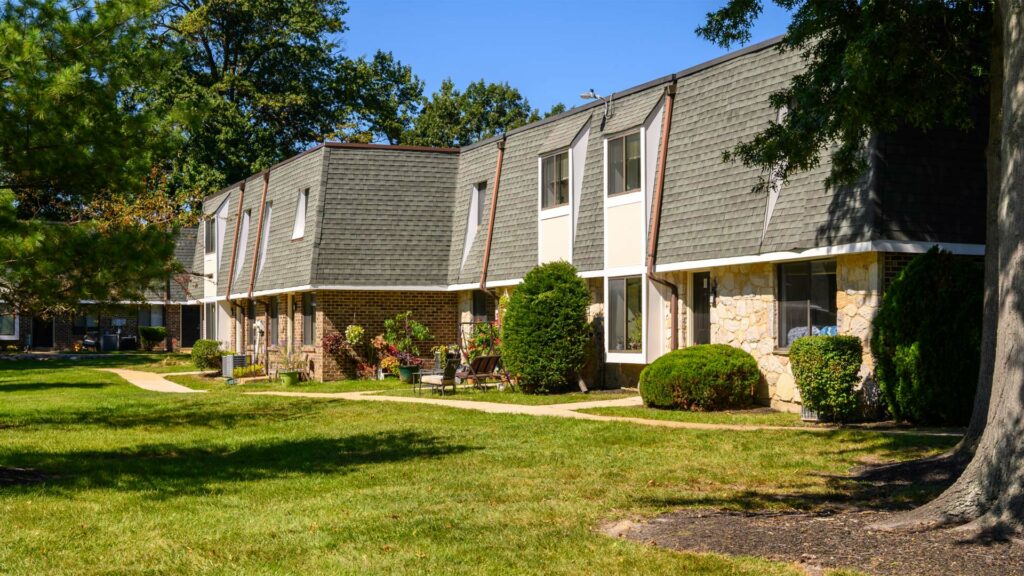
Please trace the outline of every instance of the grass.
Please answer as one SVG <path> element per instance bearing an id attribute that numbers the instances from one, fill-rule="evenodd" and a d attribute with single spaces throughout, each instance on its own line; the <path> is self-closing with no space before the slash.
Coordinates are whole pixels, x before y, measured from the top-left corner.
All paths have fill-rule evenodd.
<path id="1" fill-rule="evenodd" d="M 449 388 L 445 393 L 444 398 L 451 399 L 516 404 L 531 405 L 547 405 L 605 400 L 609 400 L 637 396 L 634 392 L 597 392 L 586 394 L 579 392 L 574 392 L 555 394 L 527 394 L 512 391 L 484 390 L 468 388 L 460 388 L 453 394 Z M 404 388 L 386 392 L 381 395 L 409 397 L 408 396 L 434 397 L 441 398 L 440 394 L 433 394 L 426 385 L 421 392 L 409 388 L 410 385 L 404 385 Z"/>
<path id="2" fill-rule="evenodd" d="M 581 412 L 614 416 L 698 423 L 721 424 L 757 425 L 768 426 L 814 426 L 813 423 L 802 422 L 798 414 L 761 409 L 711 412 L 700 412 L 680 410 L 665 410 L 640 406 L 635 407 L 617 407 L 582 409 Z"/>
<path id="3" fill-rule="evenodd" d="M 366 380 L 333 381 L 327 382 L 302 382 L 291 387 L 280 382 L 255 382 L 242 385 L 227 385 L 222 377 L 204 377 L 196 375 L 168 375 L 167 379 L 191 388 L 212 391 L 237 392 L 269 391 L 268 390 L 295 392 L 340 392 L 373 391 L 408 389 L 409 385 L 400 383 L 397 379 L 390 379 L 382 381 Z"/>
<path id="4" fill-rule="evenodd" d="M 57 360 L 0 362 L 0 482 L 4 467 L 31 468 L 45 475 L 44 483 L 0 487 L 0 517 L 5 518 L 5 537 L 0 549 L 0 574 L 184 574 L 613 574 L 800 575 L 797 567 L 755 559 L 679 553 L 603 536 L 595 530 L 604 521 L 647 516 L 679 507 L 805 509 L 856 496 L 857 490 L 831 478 L 863 459 L 905 459 L 948 449 L 956 439 L 845 430 L 813 433 L 795 431 L 719 432 L 664 429 L 629 424 L 481 413 L 432 406 L 241 395 L 225 386 L 202 395 L 163 395 L 134 388 L 113 374 L 87 368 L 93 364 Z M 931 494 L 901 492 L 885 496 L 917 501 Z"/>

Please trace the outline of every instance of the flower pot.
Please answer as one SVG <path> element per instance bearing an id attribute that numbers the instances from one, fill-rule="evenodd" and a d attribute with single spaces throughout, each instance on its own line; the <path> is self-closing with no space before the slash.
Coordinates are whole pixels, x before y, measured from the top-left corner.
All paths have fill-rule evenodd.
<path id="1" fill-rule="evenodd" d="M 420 366 L 399 366 L 398 370 L 401 382 L 406 383 L 413 383 L 415 378 L 420 374 Z"/>
<path id="2" fill-rule="evenodd" d="M 283 371 L 279 373 L 281 381 L 286 385 L 297 385 L 299 381 L 299 373 L 296 371 Z"/>

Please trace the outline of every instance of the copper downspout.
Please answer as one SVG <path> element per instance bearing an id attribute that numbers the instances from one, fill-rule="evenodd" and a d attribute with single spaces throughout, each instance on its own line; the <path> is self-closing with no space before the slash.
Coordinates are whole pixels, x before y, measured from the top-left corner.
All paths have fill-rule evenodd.
<path id="1" fill-rule="evenodd" d="M 647 278 L 651 281 L 669 288 L 671 292 L 670 306 L 671 326 L 670 347 L 672 351 L 679 348 L 678 327 L 678 288 L 675 284 L 655 277 L 655 267 L 657 244 L 659 235 L 661 211 L 663 199 L 668 142 L 671 128 L 674 99 L 676 88 L 675 81 L 665 88 L 665 100 L 656 173 L 646 262 Z"/>
<path id="2" fill-rule="evenodd" d="M 240 225 L 242 217 L 242 207 L 244 203 L 245 191 L 245 182 L 240 183 L 240 196 L 238 206 L 238 215 L 236 219 L 236 225 L 233 237 L 232 252 L 228 273 L 228 279 L 225 302 L 229 305 L 233 318 L 236 306 L 231 303 L 231 290 L 233 282 L 235 264 L 235 260 L 237 255 L 237 246 L 240 230 Z M 244 350 L 244 329 L 242 336 Z M 238 337 L 236 334 L 236 341 Z"/>
<path id="3" fill-rule="evenodd" d="M 268 170 L 263 173 L 263 186 L 260 204 L 260 216 L 259 216 L 254 254 L 254 258 L 252 262 L 248 291 L 248 298 L 252 299 L 257 266 L 260 256 L 262 233 L 264 224 L 266 201 L 269 183 L 270 171 Z"/>
<path id="4" fill-rule="evenodd" d="M 506 139 L 503 137 L 497 144 L 498 150 L 493 190 L 491 195 L 487 237 L 484 250 L 481 275 L 480 280 L 480 289 L 488 292 L 486 285 L 493 235 L 497 203 L 498 194 L 500 186 L 500 179 L 505 149 Z"/>

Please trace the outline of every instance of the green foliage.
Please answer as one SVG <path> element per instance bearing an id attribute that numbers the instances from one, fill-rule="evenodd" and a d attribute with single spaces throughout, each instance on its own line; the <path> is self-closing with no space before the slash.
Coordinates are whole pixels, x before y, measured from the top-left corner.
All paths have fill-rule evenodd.
<path id="1" fill-rule="evenodd" d="M 475 324 L 471 334 L 468 339 L 466 353 L 469 360 L 471 361 L 478 357 L 497 353 L 501 344 L 501 326 L 498 322 L 490 323 L 485 322 Z"/>
<path id="2" fill-rule="evenodd" d="M 418 357 L 420 353 L 417 343 L 432 339 L 429 329 L 421 323 L 411 318 L 412 312 L 408 311 L 397 315 L 392 319 L 384 320 L 384 338 L 387 343 L 395 348 L 400 355 L 412 357 Z M 402 358 L 403 362 L 408 358 Z"/>
<path id="3" fill-rule="evenodd" d="M 349 80 L 344 84 L 350 94 L 345 101 L 352 101 L 356 110 L 353 127 L 339 135 L 346 141 L 370 142 L 380 140 L 390 144 L 401 144 L 403 135 L 410 130 L 422 106 L 424 84 L 412 71 L 410 66 L 404 65 L 389 52 L 378 51 L 371 60 L 361 58 L 352 62 L 349 67 Z"/>
<path id="4" fill-rule="evenodd" d="M 139 333 L 142 345 L 145 350 L 150 351 L 156 346 L 164 341 L 167 335 L 167 331 L 165 327 L 159 326 L 139 326 Z"/>
<path id="5" fill-rule="evenodd" d="M 647 406 L 659 408 L 707 411 L 744 407 L 752 403 L 755 389 L 761 377 L 756 360 L 748 352 L 723 344 L 706 344 L 672 351 L 658 358 L 641 371 L 639 389 L 644 402 Z"/>
<path id="6" fill-rule="evenodd" d="M 862 363 L 863 347 L 859 337 L 845 335 L 833 336 L 812 336 L 799 338 L 790 346 L 790 361 L 796 383 L 800 391 L 802 401 L 808 408 L 817 412 L 822 419 L 841 422 L 846 421 L 855 415 L 858 407 L 857 385 L 859 381 L 859 371 Z"/>
<path id="7" fill-rule="evenodd" d="M 868 136 L 906 126 L 925 130 L 941 125 L 968 129 L 976 116 L 975 109 L 987 96 L 993 2 L 986 0 L 840 2 L 833 0 L 774 0 L 794 16 L 778 49 L 801 53 L 808 67 L 792 78 L 788 86 L 772 94 L 769 101 L 777 110 L 784 107 L 789 111 L 781 123 L 773 122 L 751 140 L 739 144 L 724 155 L 784 179 L 818 165 L 823 150 L 832 150 L 830 184 L 849 183 L 859 178 L 867 162 L 862 150 Z M 698 34 L 724 47 L 749 41 L 751 29 L 763 8 L 764 0 L 727 0 L 719 10 L 709 13 Z"/>
<path id="8" fill-rule="evenodd" d="M 222 353 L 219 342 L 215 340 L 199 339 L 193 345 L 191 355 L 192 361 L 196 368 L 202 370 L 218 368 L 220 367 Z"/>
<path id="9" fill-rule="evenodd" d="M 503 364 L 516 378 L 524 391 L 534 393 L 560 390 L 571 384 L 584 365 L 591 342 L 591 329 L 587 319 L 590 296 L 585 281 L 577 276 L 575 267 L 565 262 L 553 262 L 536 267 L 529 272 L 513 292 L 502 320 L 501 351 Z"/>
<path id="10" fill-rule="evenodd" d="M 235 379 L 243 378 L 255 377 L 264 375 L 264 366 L 260 363 L 256 363 L 241 367 L 233 368 L 232 375 Z"/>
<path id="11" fill-rule="evenodd" d="M 539 112 L 531 107 L 527 99 L 516 89 L 505 83 L 488 83 L 482 80 L 470 83 L 464 92 L 458 91 L 450 78 L 442 82 L 440 89 L 424 102 L 422 111 L 415 121 L 412 129 L 402 138 L 405 144 L 448 147 L 461 146 L 499 134 L 539 119 Z"/>
<path id="12" fill-rule="evenodd" d="M 970 419 L 979 372 L 984 281 L 981 266 L 946 252 L 934 249 L 913 259 L 887 289 L 873 324 L 871 347 L 876 363 L 876 375 L 885 404 L 894 417 L 917 424 L 966 425 Z"/>

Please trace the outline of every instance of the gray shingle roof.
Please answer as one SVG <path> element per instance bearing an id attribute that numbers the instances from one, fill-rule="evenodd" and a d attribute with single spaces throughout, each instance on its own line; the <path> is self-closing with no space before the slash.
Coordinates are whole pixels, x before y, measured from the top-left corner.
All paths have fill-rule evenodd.
<path id="1" fill-rule="evenodd" d="M 539 153 L 543 154 L 565 149 L 569 147 L 580 132 L 590 119 L 590 115 L 586 115 L 586 117 L 582 118 L 574 116 L 553 125 L 548 131 L 548 135 L 539 147 Z"/>

